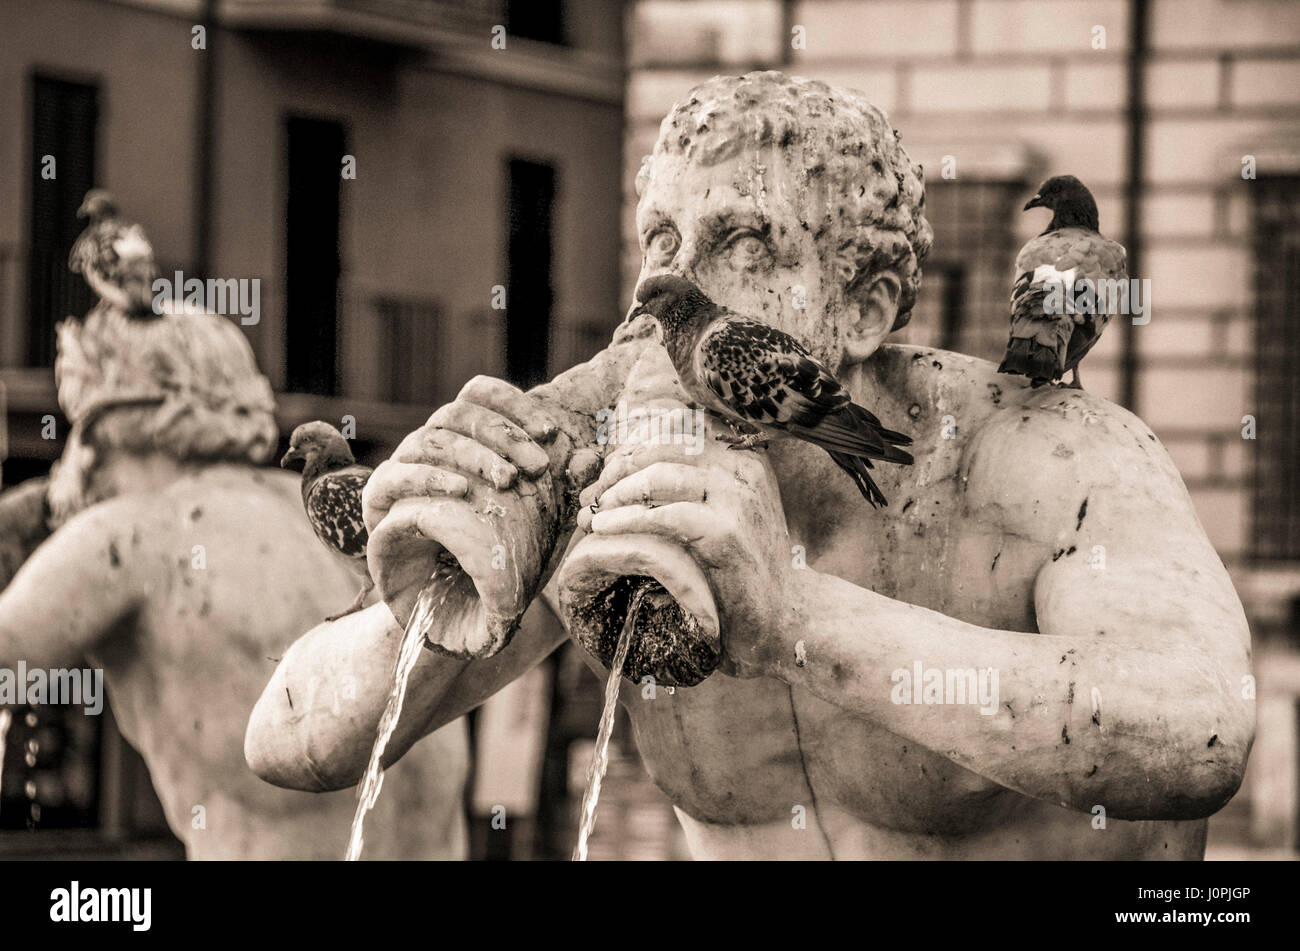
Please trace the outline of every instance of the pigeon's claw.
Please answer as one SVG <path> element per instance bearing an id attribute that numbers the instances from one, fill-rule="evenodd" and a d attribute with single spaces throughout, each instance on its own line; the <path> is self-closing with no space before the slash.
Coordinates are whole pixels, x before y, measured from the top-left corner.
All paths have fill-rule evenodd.
<path id="1" fill-rule="evenodd" d="M 365 599 L 374 586 L 373 581 L 368 578 L 366 582 L 352 602 L 345 610 L 337 614 L 325 617 L 325 621 L 332 622 L 361 610 L 364 604 Z"/>
<path id="2" fill-rule="evenodd" d="M 730 450 L 749 450 L 766 449 L 771 441 L 761 433 L 738 433 L 734 435 L 718 434 L 715 439 L 725 442 Z"/>
<path id="3" fill-rule="evenodd" d="M 770 441 L 759 429 L 727 419 L 732 434 L 719 434 L 714 437 L 718 440 L 727 443 L 729 449 L 735 450 L 739 449 L 750 450 L 761 448 L 766 449 Z"/>

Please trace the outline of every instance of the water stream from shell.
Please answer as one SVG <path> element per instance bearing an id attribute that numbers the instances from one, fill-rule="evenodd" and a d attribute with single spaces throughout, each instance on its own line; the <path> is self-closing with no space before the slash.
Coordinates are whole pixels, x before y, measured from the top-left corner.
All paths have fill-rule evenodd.
<path id="1" fill-rule="evenodd" d="M 444 605 L 449 595 L 464 578 L 455 563 L 440 563 L 419 596 L 405 628 L 394 670 L 393 686 L 378 726 L 377 734 L 361 784 L 358 804 L 352 824 L 346 860 L 355 861 L 360 858 L 364 845 L 364 820 L 377 801 L 383 785 L 383 755 L 400 719 L 409 679 L 421 655 L 426 634 L 436 611 Z M 632 595 L 611 665 L 593 759 L 588 772 L 588 785 L 583 802 L 578 840 L 573 855 L 573 861 L 586 861 L 588 852 L 588 841 L 595 827 L 596 813 L 603 780 L 608 767 L 608 753 L 617 707 L 619 686 L 639 608 L 648 589 L 643 587 Z M 3 749 L 3 731 L 0 731 L 0 753 Z M 0 726 L 8 725 L 0 719 Z"/>
<path id="2" fill-rule="evenodd" d="M 648 586 L 641 586 L 632 595 L 611 665 L 605 692 L 604 704 L 591 765 L 588 774 L 588 784 L 583 802 L 578 840 L 572 857 L 572 861 L 586 861 L 588 856 L 588 841 L 595 827 L 596 811 L 603 780 L 608 767 L 608 750 L 617 709 L 619 686 L 627 657 L 638 612 L 642 599 L 649 590 Z"/>
<path id="3" fill-rule="evenodd" d="M 421 591 L 405 628 L 394 670 L 393 687 L 378 726 L 377 735 L 361 785 L 358 805 L 352 824 L 346 861 L 359 860 L 364 844 L 364 819 L 377 802 L 383 783 L 382 757 L 400 719 L 409 679 L 421 655 L 426 634 L 435 612 L 445 604 L 448 596 L 462 579 L 455 563 L 440 562 L 429 581 Z"/>
<path id="4" fill-rule="evenodd" d="M 7 733 L 12 720 L 12 712 L 6 708 L 0 711 L 0 792 L 3 788 L 3 772 Z"/>

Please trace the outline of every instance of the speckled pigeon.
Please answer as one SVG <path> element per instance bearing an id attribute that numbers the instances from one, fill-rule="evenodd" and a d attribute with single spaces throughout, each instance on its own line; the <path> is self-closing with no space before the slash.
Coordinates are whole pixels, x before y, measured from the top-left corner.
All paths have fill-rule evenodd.
<path id="1" fill-rule="evenodd" d="M 341 613 L 326 618 L 331 621 L 359 610 L 373 585 L 366 563 L 367 530 L 362 517 L 362 493 L 373 469 L 356 463 L 346 440 L 339 431 L 325 422 L 315 421 L 298 426 L 291 435 L 290 447 L 281 460 L 281 466 L 287 468 L 296 462 L 304 462 L 301 488 L 303 503 L 309 520 L 317 536 L 326 546 L 348 559 L 351 566 L 364 577 L 363 587 L 351 605 Z"/>
<path id="2" fill-rule="evenodd" d="M 1060 379 L 1067 370 L 1073 370 L 1072 387 L 1080 387 L 1078 364 L 1100 337 L 1116 306 L 1112 282 L 1127 282 L 1126 252 L 1122 246 L 1100 234 L 1097 207 L 1092 194 L 1076 177 L 1065 175 L 1047 179 L 1023 208 L 1049 207 L 1054 214 L 1046 230 L 1025 244 L 1014 263 L 1016 276 L 1011 299 L 1011 335 L 999 372 L 1030 376 L 1034 386 Z M 1079 282 L 1087 279 L 1095 293 L 1102 291 L 1091 306 L 1073 306 L 1079 295 Z"/>
<path id="3" fill-rule="evenodd" d="M 910 465 L 914 458 L 896 446 L 910 444 L 910 437 L 885 428 L 870 411 L 854 403 L 839 382 L 793 337 L 766 324 L 731 313 L 717 305 L 690 281 L 672 274 L 647 278 L 635 291 L 643 311 L 652 314 L 661 326 L 665 345 L 685 390 L 696 403 L 719 414 L 739 430 L 758 431 L 734 440 L 732 448 L 753 448 L 764 436 L 793 436 L 825 449 L 837 465 L 851 476 L 861 493 L 873 507 L 887 505 L 887 500 L 869 474 L 872 459 Z"/>
<path id="4" fill-rule="evenodd" d="M 153 283 L 158 275 L 152 247 L 142 227 L 120 216 L 111 194 L 101 189 L 92 189 L 86 193 L 77 214 L 79 218 L 88 219 L 88 225 L 74 243 L 69 256 L 69 268 L 76 273 L 81 273 L 100 299 L 134 317 L 153 316 Z"/>

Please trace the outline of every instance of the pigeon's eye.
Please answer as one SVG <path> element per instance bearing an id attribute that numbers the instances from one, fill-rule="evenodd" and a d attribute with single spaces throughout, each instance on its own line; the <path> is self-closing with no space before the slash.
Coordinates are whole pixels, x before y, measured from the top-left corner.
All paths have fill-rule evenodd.
<path id="1" fill-rule="evenodd" d="M 661 230 L 654 233 L 648 240 L 646 253 L 651 265 L 661 265 L 669 263 L 675 255 L 680 246 L 680 240 L 674 231 L 668 230 Z"/>
<path id="2" fill-rule="evenodd" d="M 757 266 L 766 259 L 768 252 L 767 246 L 760 236 L 752 232 L 740 232 L 735 235 L 727 246 L 727 252 L 733 267 L 739 269 L 748 269 Z"/>

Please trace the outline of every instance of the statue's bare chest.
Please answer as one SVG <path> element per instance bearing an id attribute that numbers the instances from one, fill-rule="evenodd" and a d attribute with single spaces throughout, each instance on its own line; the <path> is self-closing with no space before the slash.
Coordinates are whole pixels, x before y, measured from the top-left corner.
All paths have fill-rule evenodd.
<path id="1" fill-rule="evenodd" d="M 678 806 L 697 818 L 722 823 L 788 821 L 796 805 L 830 804 L 867 822 L 904 831 L 965 833 L 996 823 L 1004 804 L 1020 799 L 941 756 L 801 690 L 774 679 L 743 680 L 716 673 L 701 685 L 669 695 L 659 687 L 653 698 L 631 685 L 624 686 L 623 701 L 633 718 L 643 759 L 654 778 Z M 1043 557 L 1041 545 L 964 517 L 961 478 L 899 479 L 888 488 L 892 504 L 884 511 L 872 511 L 863 501 L 823 490 L 826 481 L 815 475 L 805 481 L 797 503 L 787 505 L 794 565 L 835 575 L 889 597 L 928 607 L 979 625 L 1033 631 L 1032 584 Z M 819 525 L 817 515 L 829 511 L 828 526 Z"/>

